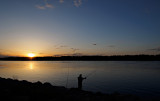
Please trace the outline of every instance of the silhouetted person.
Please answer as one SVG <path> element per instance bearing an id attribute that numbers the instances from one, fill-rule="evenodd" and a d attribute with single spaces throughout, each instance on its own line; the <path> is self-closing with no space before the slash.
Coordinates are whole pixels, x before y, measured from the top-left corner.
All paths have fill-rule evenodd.
<path id="1" fill-rule="evenodd" d="M 82 82 L 85 78 L 86 80 L 86 77 L 84 78 L 83 79 L 82 74 L 80 74 L 78 78 L 78 89 L 81 90 L 82 88 Z"/>

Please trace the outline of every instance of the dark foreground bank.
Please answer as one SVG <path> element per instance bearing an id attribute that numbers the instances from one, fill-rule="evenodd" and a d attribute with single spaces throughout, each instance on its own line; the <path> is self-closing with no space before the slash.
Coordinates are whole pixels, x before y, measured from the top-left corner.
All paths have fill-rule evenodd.
<path id="1" fill-rule="evenodd" d="M 137 96 L 131 95 L 123 95 L 118 93 L 110 94 L 94 93 L 92 92 L 79 90 L 75 88 L 68 89 L 64 87 L 57 86 L 53 86 L 49 83 L 44 83 L 38 82 L 32 83 L 25 80 L 22 80 L 22 81 L 10 79 L 0 78 L 0 100 L 7 101 L 146 101 L 146 98 L 145 100 Z M 159 101 L 155 99 L 150 101 Z"/>

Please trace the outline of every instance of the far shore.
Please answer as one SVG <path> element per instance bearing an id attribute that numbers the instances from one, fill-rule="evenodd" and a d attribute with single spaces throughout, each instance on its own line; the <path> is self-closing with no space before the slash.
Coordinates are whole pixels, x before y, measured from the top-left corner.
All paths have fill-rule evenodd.
<path id="1" fill-rule="evenodd" d="M 160 61 L 160 55 L 116 55 L 114 56 L 57 56 L 59 57 L 55 56 L 39 57 L 31 57 L 33 58 L 29 57 L 6 57 L 0 58 L 0 61 Z"/>

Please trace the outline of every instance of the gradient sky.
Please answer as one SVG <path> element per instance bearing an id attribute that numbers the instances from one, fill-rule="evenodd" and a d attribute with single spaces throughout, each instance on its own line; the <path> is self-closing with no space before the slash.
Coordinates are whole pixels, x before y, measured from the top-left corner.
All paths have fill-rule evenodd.
<path id="1" fill-rule="evenodd" d="M 160 54 L 160 0 L 0 0 L 0 56 L 25 56 L 29 53 L 33 53 L 37 56 L 44 56 L 67 55 L 122 55 L 126 54 L 130 55 L 135 54 Z"/>

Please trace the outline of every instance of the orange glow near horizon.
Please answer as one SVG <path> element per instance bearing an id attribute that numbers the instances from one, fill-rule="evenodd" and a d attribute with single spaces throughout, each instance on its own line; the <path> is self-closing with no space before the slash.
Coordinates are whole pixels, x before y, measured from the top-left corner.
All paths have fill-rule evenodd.
<path id="1" fill-rule="evenodd" d="M 31 53 L 28 53 L 28 57 L 32 57 L 30 58 L 35 57 L 35 54 Z"/>

